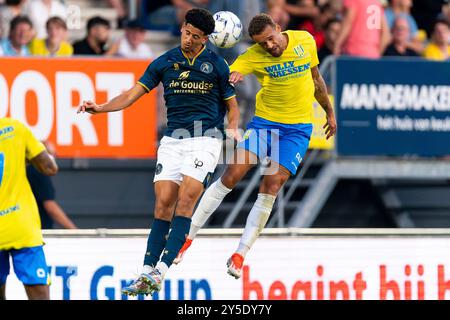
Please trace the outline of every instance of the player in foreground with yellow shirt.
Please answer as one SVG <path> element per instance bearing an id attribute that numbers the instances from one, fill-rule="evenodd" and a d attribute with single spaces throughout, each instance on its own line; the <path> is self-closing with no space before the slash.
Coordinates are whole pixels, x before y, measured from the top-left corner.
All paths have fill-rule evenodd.
<path id="1" fill-rule="evenodd" d="M 316 44 L 312 36 L 306 31 L 289 31 L 281 32 L 280 26 L 274 23 L 271 17 L 265 14 L 259 14 L 251 20 L 248 30 L 249 34 L 256 43 L 236 59 L 230 68 L 230 82 L 235 83 L 242 81 L 244 76 L 251 73 L 255 74 L 262 87 L 256 97 L 256 109 L 255 116 L 249 124 L 243 140 L 237 146 L 234 156 L 234 162 L 228 165 L 223 175 L 206 190 L 193 216 L 189 235 L 174 263 L 179 263 L 199 230 L 218 207 L 224 198 L 258 161 L 269 157 L 270 165 L 264 174 L 259 190 L 258 196 L 247 218 L 246 225 L 238 247 L 227 263 L 228 273 L 236 279 L 240 277 L 245 256 L 257 238 L 267 222 L 278 192 L 291 175 L 295 175 L 300 164 L 307 150 L 312 130 L 311 117 L 314 98 L 318 101 L 326 113 L 327 121 L 324 126 L 327 139 L 336 133 L 336 123 L 334 113 L 327 92 L 325 83 L 319 71 Z"/>
<path id="2" fill-rule="evenodd" d="M 16 276 L 24 284 L 28 299 L 49 299 L 49 280 L 48 269 L 42 247 L 44 243 L 42 237 L 40 219 L 37 205 L 26 176 L 26 161 L 30 162 L 38 171 L 46 175 L 53 175 L 57 173 L 58 168 L 54 159 L 46 150 L 43 144 L 36 139 L 28 128 L 19 121 L 8 118 L 0 118 L 0 301 L 5 299 L 5 286 L 10 267 L 9 259 L 11 255 Z"/>

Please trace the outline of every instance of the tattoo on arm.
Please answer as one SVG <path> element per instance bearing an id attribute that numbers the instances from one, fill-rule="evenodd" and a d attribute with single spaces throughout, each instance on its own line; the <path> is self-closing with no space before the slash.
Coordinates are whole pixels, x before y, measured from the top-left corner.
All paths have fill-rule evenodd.
<path id="1" fill-rule="evenodd" d="M 332 109 L 331 103 L 329 99 L 326 85 L 319 71 L 317 69 L 313 74 L 313 79 L 315 88 L 315 92 L 314 94 L 316 99 L 324 110 L 328 113 L 328 111 L 331 111 Z"/>

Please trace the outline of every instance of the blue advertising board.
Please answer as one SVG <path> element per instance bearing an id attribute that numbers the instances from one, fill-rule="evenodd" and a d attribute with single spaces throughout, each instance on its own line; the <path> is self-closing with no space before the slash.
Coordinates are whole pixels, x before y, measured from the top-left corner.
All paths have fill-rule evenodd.
<path id="1" fill-rule="evenodd" d="M 413 59 L 395 58 L 376 60 L 370 60 L 344 57 L 336 59 L 335 80 L 335 102 L 338 126 L 337 143 L 337 151 L 339 155 L 348 156 L 418 156 L 429 157 L 450 155 L 450 61 L 444 62 L 433 62 L 420 59 Z"/>

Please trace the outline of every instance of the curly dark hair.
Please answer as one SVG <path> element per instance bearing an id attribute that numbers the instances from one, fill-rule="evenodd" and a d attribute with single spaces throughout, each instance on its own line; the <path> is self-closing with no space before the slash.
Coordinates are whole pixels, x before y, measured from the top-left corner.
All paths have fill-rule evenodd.
<path id="1" fill-rule="evenodd" d="M 185 23 L 188 24 L 188 23 L 195 27 L 204 32 L 205 35 L 209 35 L 214 31 L 215 25 L 215 21 L 212 15 L 208 10 L 200 8 L 195 8 L 188 11 L 185 16 Z"/>
<path id="2" fill-rule="evenodd" d="M 255 35 L 261 34 L 267 26 L 272 26 L 270 27 L 275 28 L 276 25 L 272 18 L 267 14 L 263 13 L 262 13 L 253 17 L 249 24 L 248 31 L 250 37 L 252 37 Z"/>

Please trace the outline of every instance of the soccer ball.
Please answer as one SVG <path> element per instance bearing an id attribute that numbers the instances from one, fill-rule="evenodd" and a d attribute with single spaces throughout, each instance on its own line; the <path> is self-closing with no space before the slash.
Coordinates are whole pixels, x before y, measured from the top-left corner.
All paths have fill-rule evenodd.
<path id="1" fill-rule="evenodd" d="M 209 36 L 209 40 L 216 46 L 222 48 L 230 48 L 237 44 L 242 38 L 242 24 L 239 18 L 233 13 L 229 11 L 219 11 L 213 15 L 215 22 L 215 29 L 213 33 Z M 244 1 L 246 0 L 239 0 Z"/>

